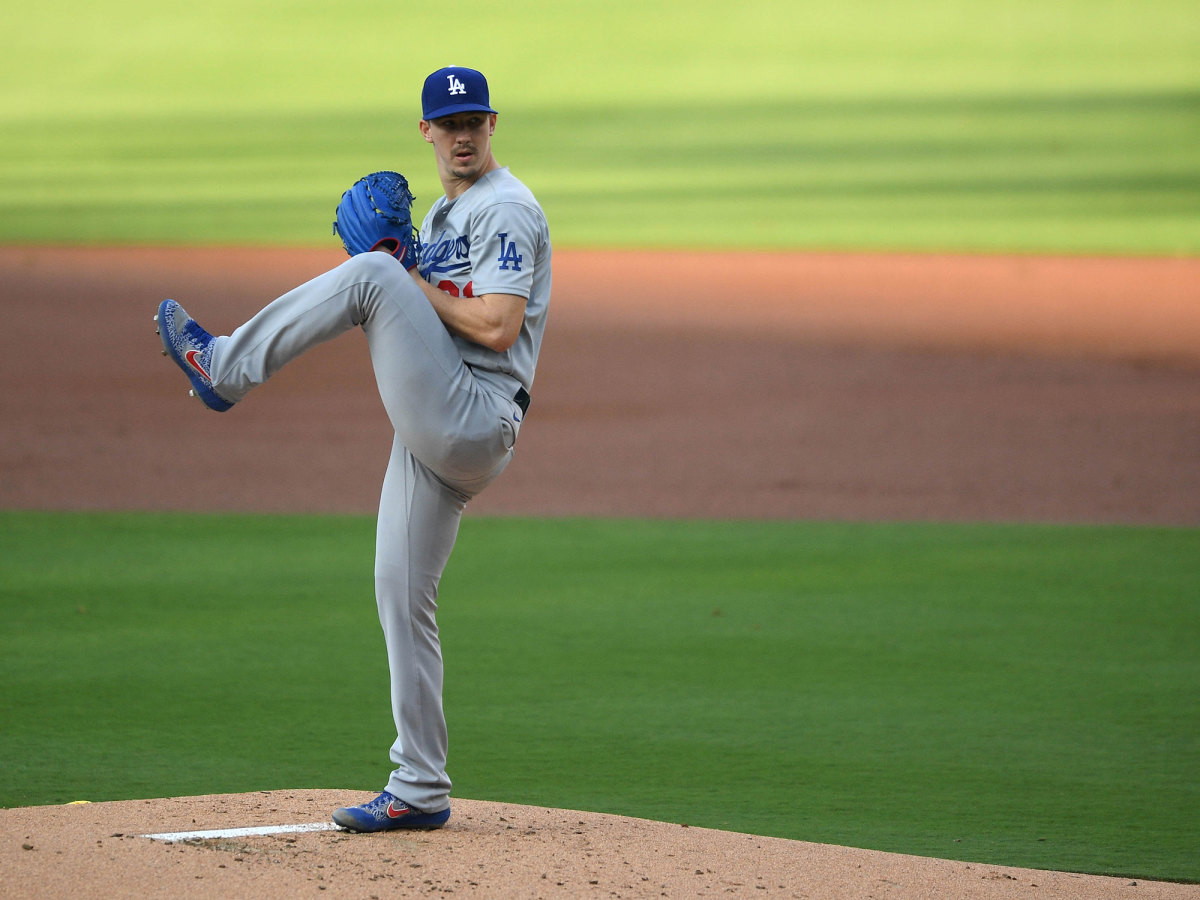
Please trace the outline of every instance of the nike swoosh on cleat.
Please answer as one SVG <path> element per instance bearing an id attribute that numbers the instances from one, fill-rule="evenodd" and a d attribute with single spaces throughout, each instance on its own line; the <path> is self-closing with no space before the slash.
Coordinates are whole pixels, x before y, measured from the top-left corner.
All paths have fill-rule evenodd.
<path id="1" fill-rule="evenodd" d="M 411 811 L 410 807 L 405 806 L 402 808 L 395 808 L 393 803 L 390 802 L 386 808 L 386 813 L 388 817 L 393 819 L 402 817 Z"/>
<path id="2" fill-rule="evenodd" d="M 195 350 L 188 350 L 184 355 L 186 362 L 194 369 L 211 382 L 211 377 L 207 371 L 202 367 L 198 361 L 201 351 Z"/>

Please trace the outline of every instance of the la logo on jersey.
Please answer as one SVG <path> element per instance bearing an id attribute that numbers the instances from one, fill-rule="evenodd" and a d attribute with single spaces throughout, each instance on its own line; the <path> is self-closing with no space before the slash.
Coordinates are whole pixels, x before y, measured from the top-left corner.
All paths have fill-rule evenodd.
<path id="1" fill-rule="evenodd" d="M 523 259 L 522 255 L 518 253 L 516 243 L 507 241 L 508 233 L 498 233 L 498 237 L 500 241 L 501 251 L 498 261 L 500 270 L 510 270 L 511 263 L 511 271 L 521 271 L 521 263 Z"/>
<path id="2" fill-rule="evenodd" d="M 464 83 L 451 74 L 447 76 L 449 81 L 449 95 L 466 95 L 466 89 Z"/>

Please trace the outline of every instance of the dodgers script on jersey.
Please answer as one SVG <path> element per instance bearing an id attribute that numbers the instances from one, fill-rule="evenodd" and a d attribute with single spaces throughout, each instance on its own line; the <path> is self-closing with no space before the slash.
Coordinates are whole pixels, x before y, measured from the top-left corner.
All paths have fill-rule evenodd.
<path id="1" fill-rule="evenodd" d="M 489 372 L 513 377 L 527 390 L 531 391 L 538 354 L 544 331 L 551 287 L 551 247 L 547 221 L 539 203 L 524 185 L 504 167 L 486 174 L 455 200 L 439 199 L 425 216 L 420 231 L 419 273 L 430 283 L 456 296 L 480 296 L 494 292 L 527 297 L 524 321 L 518 340 L 507 352 L 499 353 L 455 335 L 454 339 L 464 361 L 485 381 Z"/>

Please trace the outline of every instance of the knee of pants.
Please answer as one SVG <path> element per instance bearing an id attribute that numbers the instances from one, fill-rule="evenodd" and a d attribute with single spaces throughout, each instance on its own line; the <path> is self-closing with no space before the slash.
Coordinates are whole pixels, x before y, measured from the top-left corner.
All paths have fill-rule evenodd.
<path id="1" fill-rule="evenodd" d="M 409 277 L 407 271 L 400 262 L 387 253 L 379 251 L 369 251 L 355 255 L 342 265 L 355 273 L 356 277 L 369 281 L 381 283 L 400 277 L 407 279 Z"/>

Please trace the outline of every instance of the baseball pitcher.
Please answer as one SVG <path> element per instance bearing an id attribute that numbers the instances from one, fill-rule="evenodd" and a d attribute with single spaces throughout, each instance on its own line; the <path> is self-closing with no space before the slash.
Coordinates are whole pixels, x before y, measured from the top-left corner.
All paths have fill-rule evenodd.
<path id="1" fill-rule="evenodd" d="M 194 394 L 213 410 L 228 411 L 281 368 L 314 346 L 358 326 L 365 332 L 378 389 L 395 434 L 379 503 L 375 564 L 376 599 L 389 663 L 392 708 L 397 736 L 389 754 L 395 767 L 382 794 L 364 805 L 336 809 L 332 819 L 346 829 L 362 832 L 443 826 L 450 814 L 446 724 L 442 704 L 443 668 L 435 613 L 439 581 L 453 547 L 465 504 L 503 472 L 512 457 L 529 404 L 551 291 L 551 244 L 545 215 L 531 192 L 494 158 L 491 144 L 497 121 L 484 75 L 474 69 L 450 66 L 430 74 L 423 84 L 420 134 L 432 147 L 444 195 L 433 203 L 416 234 L 411 219 L 412 194 L 400 173 L 376 171 L 353 184 L 338 204 L 334 229 L 351 257 L 346 262 L 279 297 L 227 336 L 211 336 L 173 300 L 163 301 L 155 318 L 165 353 L 188 375 Z"/>

